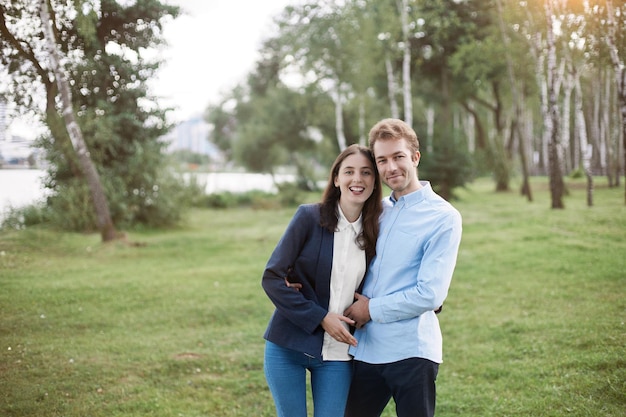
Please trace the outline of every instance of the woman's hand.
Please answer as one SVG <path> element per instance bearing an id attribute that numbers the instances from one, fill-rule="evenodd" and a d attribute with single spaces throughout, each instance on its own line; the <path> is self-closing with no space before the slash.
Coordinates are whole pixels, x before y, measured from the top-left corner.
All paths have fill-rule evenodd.
<path id="1" fill-rule="evenodd" d="M 346 328 L 343 323 L 346 323 L 353 326 L 356 323 L 351 319 L 339 314 L 329 312 L 323 319 L 321 324 L 323 328 L 331 337 L 340 342 L 355 346 L 357 345 L 357 341 L 354 337 Z"/>
<path id="2" fill-rule="evenodd" d="M 287 287 L 292 288 L 297 291 L 298 291 L 302 288 L 302 284 L 298 283 L 292 283 L 288 281 L 288 278 L 285 278 L 284 280 Z"/>

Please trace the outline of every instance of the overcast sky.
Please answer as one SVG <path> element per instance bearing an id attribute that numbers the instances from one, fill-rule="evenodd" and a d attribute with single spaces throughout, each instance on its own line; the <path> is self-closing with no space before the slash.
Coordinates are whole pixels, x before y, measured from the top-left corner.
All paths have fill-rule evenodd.
<path id="1" fill-rule="evenodd" d="M 169 43 L 168 49 L 164 51 L 166 62 L 159 71 L 159 76 L 152 85 L 153 92 L 164 98 L 162 105 L 175 106 L 180 109 L 172 114 L 172 121 L 180 121 L 203 113 L 208 104 L 217 102 L 222 95 L 244 79 L 245 75 L 252 69 L 257 58 L 257 52 L 263 39 L 272 34 L 272 18 L 281 12 L 286 5 L 293 4 L 295 0 L 167 0 L 168 4 L 179 4 L 184 11 L 182 15 L 164 28 L 164 35 Z"/>
<path id="2" fill-rule="evenodd" d="M 180 122 L 197 115 L 202 115 L 209 103 L 217 103 L 223 93 L 230 91 L 235 85 L 244 80 L 245 75 L 252 69 L 257 58 L 257 51 L 265 37 L 272 35 L 272 18 L 281 12 L 286 5 L 298 3 L 296 0 L 163 0 L 164 3 L 179 5 L 183 11 L 177 19 L 170 22 L 164 27 L 164 36 L 170 45 L 161 52 L 165 61 L 158 72 L 158 76 L 150 85 L 152 93 L 162 98 L 161 107 L 174 107 L 178 109 L 168 115 L 171 122 Z M 39 132 L 33 132 L 31 119 L 14 122 L 10 129 L 10 134 L 16 134 L 31 139 Z"/>

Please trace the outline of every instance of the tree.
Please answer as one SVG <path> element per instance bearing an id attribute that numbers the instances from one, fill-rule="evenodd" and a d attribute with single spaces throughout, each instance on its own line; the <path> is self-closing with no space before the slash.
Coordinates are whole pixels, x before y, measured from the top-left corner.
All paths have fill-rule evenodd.
<path id="1" fill-rule="evenodd" d="M 621 18 L 620 22 L 624 21 L 624 14 L 626 7 L 623 6 L 619 8 L 619 15 L 613 5 L 612 0 L 606 0 L 608 24 L 608 31 L 605 40 L 609 49 L 611 60 L 615 73 L 615 82 L 617 87 L 622 125 L 622 134 L 624 158 L 624 174 L 626 178 L 626 68 L 623 56 L 620 55 L 620 51 L 617 46 L 616 38 L 618 33 L 623 33 L 617 28 L 616 15 Z M 626 202 L 626 180 L 625 182 L 625 204 Z"/>
<path id="2" fill-rule="evenodd" d="M 397 6 L 399 10 L 401 26 L 402 28 L 402 49 L 403 53 L 402 70 L 402 85 L 404 108 L 404 121 L 411 126 L 413 125 L 413 106 L 412 102 L 413 98 L 412 92 L 411 67 L 411 51 L 410 36 L 409 15 L 410 8 L 409 4 L 409 0 L 397 0 Z"/>
<path id="3" fill-rule="evenodd" d="M 60 66 L 61 58 L 57 49 L 57 45 L 52 28 L 54 21 L 51 22 L 47 0 L 40 0 L 40 14 L 46 46 L 49 52 L 50 65 L 57 83 L 61 98 L 63 116 L 68 134 L 78 159 L 82 173 L 86 179 L 91 195 L 97 219 L 97 225 L 103 241 L 109 241 L 114 239 L 118 236 L 111 219 L 108 203 L 97 171 L 89 155 L 89 151 L 83 137 L 82 132 L 76 121 L 71 94 L 68 83 Z"/>
<path id="4" fill-rule="evenodd" d="M 575 87 L 575 121 L 576 129 L 579 133 L 580 137 L 580 153 L 582 156 L 582 166 L 587 182 L 587 204 L 589 207 L 593 206 L 593 177 L 590 166 L 591 152 L 590 146 L 588 145 L 586 123 L 583 108 L 583 95 L 580 80 L 580 76 L 577 71 L 573 69 L 574 73 Z"/>
<path id="5" fill-rule="evenodd" d="M 462 186 L 470 177 L 467 173 L 472 164 L 466 158 L 469 147 L 461 141 L 462 136 L 458 121 L 462 107 L 471 113 L 471 106 L 466 105 L 468 101 L 478 96 L 476 85 L 487 72 L 480 64 L 472 65 L 464 58 L 475 55 L 467 52 L 475 47 L 484 52 L 483 47 L 489 34 L 490 16 L 484 12 L 488 10 L 489 2 L 470 1 L 460 2 L 449 0 L 439 0 L 427 2 L 419 2 L 415 13 L 419 18 L 417 24 L 419 31 L 411 40 L 416 63 L 413 73 L 414 79 L 419 79 L 421 101 L 429 103 L 436 113 L 436 124 L 433 128 L 434 135 L 428 135 L 425 145 L 427 152 L 432 152 L 431 159 L 440 163 L 426 170 L 435 185 L 440 180 L 442 192 L 451 194 L 452 187 Z M 505 159 L 497 158 L 491 161 L 493 167 Z M 504 67 L 496 61 L 494 74 L 498 72 L 498 67 Z M 482 128 L 478 115 L 474 113 L 478 126 Z M 496 145 L 502 142 L 497 136 L 494 141 Z M 442 171 L 441 175 L 435 173 L 437 167 Z M 447 164 L 445 160 L 460 162 Z"/>
<path id="6" fill-rule="evenodd" d="M 526 196 L 529 202 L 533 200 L 529 179 L 528 164 L 526 156 L 527 155 L 525 147 L 526 140 L 520 126 L 522 122 L 522 98 L 518 86 L 513 61 L 511 54 L 511 41 L 504 23 L 503 10 L 501 0 L 496 0 L 498 24 L 502 38 L 502 43 L 504 47 L 504 53 L 506 60 L 507 73 L 510 86 L 513 105 L 513 118 L 511 130 L 511 136 L 517 136 L 523 176 L 523 183 L 521 189 L 522 194 Z"/>
<path id="7" fill-rule="evenodd" d="M 282 49 L 281 53 L 283 58 L 288 57 L 291 61 L 288 66 L 309 75 L 317 84 L 324 87 L 333 101 L 335 114 L 335 133 L 338 147 L 341 151 L 347 146 L 344 127 L 344 108 L 348 93 L 351 89 L 349 84 L 350 62 L 349 46 L 341 36 L 343 25 L 351 25 L 352 21 L 345 21 L 342 17 L 340 7 L 330 0 L 308 4 L 304 4 L 298 7 L 288 7 L 279 22 L 281 33 L 279 41 Z"/>
<path id="8" fill-rule="evenodd" d="M 178 7 L 164 5 L 158 0 L 138 0 L 125 7 L 112 0 L 85 1 L 67 3 L 49 2 L 59 49 L 64 55 L 63 71 L 70 85 L 72 102 L 76 118 L 107 197 L 113 223 L 119 228 L 139 224 L 171 224 L 179 218 L 181 193 L 180 184 L 165 167 L 160 138 L 166 131 L 165 112 L 148 93 L 146 82 L 158 68 L 159 61 L 143 56 L 146 52 L 164 43 L 161 37 L 163 21 L 178 16 Z M 62 227 L 73 230 L 90 230 L 98 226 L 94 212 L 85 209 L 85 204 L 91 197 L 58 106 L 58 89 L 50 70 L 45 65 L 47 58 L 37 11 L 26 1 L 0 2 L 0 41 L 3 51 L 0 62 L 9 74 L 10 98 L 20 110 L 42 114 L 37 97 L 45 103 L 45 123 L 50 132 L 39 139 L 38 145 L 45 150 L 50 165 L 48 187 L 51 191 L 48 206 Z"/>
<path id="9" fill-rule="evenodd" d="M 423 152 L 429 155 L 421 169 L 433 182 L 440 181 L 444 193 L 471 177 L 461 169 L 471 165 L 493 176 L 497 191 L 507 191 L 518 169 L 523 177 L 522 193 L 531 201 L 529 175 L 549 175 L 553 208 L 561 208 L 565 191 L 564 172 L 575 173 L 582 164 L 587 176 L 599 172 L 612 174 L 624 158 L 620 158 L 623 124 L 616 129 L 618 113 L 613 102 L 618 94 L 606 80 L 612 66 L 606 41 L 610 40 L 604 0 L 578 2 L 558 0 L 516 1 L 445 0 L 380 2 L 375 0 L 351 0 L 340 2 L 325 0 L 287 8 L 277 21 L 280 31 L 272 40 L 273 59 L 267 61 L 263 71 L 274 72 L 274 78 L 260 78 L 259 85 L 281 82 L 299 96 L 297 102 L 307 103 L 307 128 L 316 128 L 335 148 L 363 139 L 365 127 L 382 117 L 405 117 L 399 101 L 408 96 L 413 108 L 411 116 L 419 132 Z M 219 119 L 221 139 L 239 140 L 239 133 L 247 130 L 253 106 L 242 106 L 237 111 Z M 614 53 L 624 50 L 624 2 L 620 1 L 619 9 L 615 9 Z M 251 104 L 258 89 L 244 92 L 242 102 Z M 273 100 L 264 102 L 281 112 L 281 105 Z M 405 59 L 405 45 L 410 44 L 410 60 Z M 313 153 L 330 147 L 316 146 Z M 616 78 L 624 79 L 622 70 Z"/>
<path id="10" fill-rule="evenodd" d="M 358 131 L 357 136 L 364 140 L 366 123 L 379 115 L 373 116 L 365 114 L 365 104 L 376 85 L 375 78 L 378 73 L 376 67 L 376 60 L 381 54 L 374 49 L 377 42 L 377 27 L 371 23 L 376 21 L 376 8 L 365 2 L 352 1 L 342 5 L 330 0 L 318 2 L 305 3 L 295 7 L 287 7 L 283 14 L 277 20 L 281 32 L 276 37 L 276 43 L 280 45 L 280 55 L 284 61 L 285 72 L 301 74 L 301 85 L 313 84 L 317 86 L 316 91 L 323 91 L 331 98 L 334 106 L 335 136 L 338 149 L 343 149 L 353 141 L 350 135 L 352 129 Z M 356 116 L 357 123 L 350 123 L 345 119 L 350 112 Z"/>
<path id="11" fill-rule="evenodd" d="M 311 124 L 311 119 L 316 113 L 317 96 L 311 91 L 300 91 L 288 87 L 280 81 L 281 55 L 280 43 L 275 39 L 270 39 L 265 42 L 260 58 L 256 64 L 256 70 L 248 75 L 247 84 L 238 86 L 219 106 L 212 106 L 207 110 L 206 119 L 214 128 L 210 138 L 236 162 L 253 172 L 270 173 L 273 177 L 277 167 L 285 165 L 296 166 L 299 185 L 305 188 L 315 188 L 311 172 L 311 158 L 306 157 L 315 146 L 308 128 Z"/>
<path id="12" fill-rule="evenodd" d="M 554 20 L 553 0 L 546 0 L 545 6 L 547 26 L 546 34 L 547 44 L 547 76 L 549 129 L 548 132 L 549 174 L 551 198 L 551 207 L 554 209 L 560 209 L 564 208 L 563 197 L 565 190 L 562 176 L 561 163 L 559 152 L 560 130 L 560 118 L 558 100 L 558 90 L 557 83 L 558 83 L 556 47 L 554 36 L 553 18 Z"/>

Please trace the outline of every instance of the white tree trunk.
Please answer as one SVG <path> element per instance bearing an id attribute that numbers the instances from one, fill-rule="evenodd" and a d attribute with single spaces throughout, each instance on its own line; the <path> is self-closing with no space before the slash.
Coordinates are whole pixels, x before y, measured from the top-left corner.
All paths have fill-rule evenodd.
<path id="1" fill-rule="evenodd" d="M 545 56 L 542 52 L 540 61 L 537 64 L 537 75 L 540 91 L 541 112 L 543 119 L 543 126 L 541 146 L 541 157 L 542 155 L 541 163 L 547 174 L 549 165 L 548 158 L 549 153 L 548 149 L 548 145 L 550 141 L 550 136 L 552 129 L 552 119 L 550 118 L 548 92 L 548 85 L 546 76 L 546 72 L 544 67 L 545 63 Z"/>
<path id="2" fill-rule="evenodd" d="M 590 128 L 590 134 L 591 144 L 595 151 L 596 157 L 597 159 L 598 144 L 601 133 L 601 121 L 602 87 L 602 81 L 604 78 L 604 71 L 600 69 L 600 77 L 591 79 L 593 95 L 593 104 L 592 125 Z M 592 152 L 592 167 L 595 168 L 595 160 Z"/>
<path id="3" fill-rule="evenodd" d="M 467 139 L 467 144 L 468 150 L 470 154 L 474 154 L 476 150 L 476 125 L 475 118 L 470 114 L 466 112 L 466 116 L 464 119 L 463 126 L 464 134 Z M 473 102 L 469 102 L 467 107 L 474 108 Z"/>
<path id="4" fill-rule="evenodd" d="M 432 154 L 433 150 L 434 138 L 435 116 L 435 110 L 433 106 L 429 105 L 425 111 L 426 120 L 427 124 L 426 128 L 427 134 L 427 152 Z"/>
<path id="5" fill-rule="evenodd" d="M 611 119 L 610 115 L 612 107 L 611 102 L 613 87 L 614 87 L 611 76 L 607 74 L 604 84 L 604 89 L 601 88 L 602 104 L 602 117 L 600 121 L 600 136 L 598 139 L 598 146 L 599 150 L 598 154 L 600 158 L 600 167 L 609 179 L 609 184 L 612 185 L 612 176 L 610 159 L 611 135 Z"/>
<path id="6" fill-rule="evenodd" d="M 367 146 L 367 139 L 368 141 L 365 123 L 365 107 L 364 98 L 362 95 L 359 101 L 359 114 L 358 118 L 359 138 L 359 142 L 361 146 Z"/>
<path id="7" fill-rule="evenodd" d="M 388 95 L 390 106 L 391 117 L 396 119 L 400 118 L 398 105 L 396 97 L 397 95 L 397 86 L 394 73 L 392 64 L 390 59 L 387 56 L 385 59 L 385 65 L 387 77 Z"/>
<path id="8" fill-rule="evenodd" d="M 554 17 L 552 0 L 547 0 L 545 6 L 547 26 L 547 77 L 548 99 L 548 107 L 550 123 L 550 129 L 548 148 L 551 207 L 554 209 L 560 209 L 564 208 L 563 198 L 564 192 L 564 187 L 561 169 L 561 162 L 559 156 L 559 144 L 561 123 L 560 118 L 558 100 L 559 79 L 558 78 L 556 47 L 554 39 L 553 18 Z"/>
<path id="9" fill-rule="evenodd" d="M 341 83 L 339 80 L 335 80 L 335 90 L 333 96 L 335 107 L 335 126 L 337 141 L 340 151 L 341 152 L 347 147 L 346 143 L 346 139 L 344 131 L 343 112 L 343 104 L 341 88 Z"/>
<path id="10" fill-rule="evenodd" d="M 548 151 L 549 135 L 551 131 L 551 120 L 549 115 L 548 100 L 548 92 L 545 65 L 545 52 L 544 43 L 540 32 L 536 32 L 530 39 L 531 48 L 530 49 L 534 59 L 536 80 L 539 91 L 540 107 L 543 125 L 541 140 L 539 147 L 536 151 L 537 153 L 533 159 L 535 165 L 539 165 L 544 169 L 548 168 L 548 163 L 546 159 L 548 155 Z"/>
<path id="11" fill-rule="evenodd" d="M 624 61 L 620 54 L 615 42 L 616 27 L 615 16 L 615 11 L 613 5 L 612 0 L 606 0 L 607 7 L 608 35 L 605 39 L 610 53 L 611 61 L 613 65 L 615 73 L 615 79 L 617 87 L 618 101 L 621 117 L 623 149 L 624 155 L 624 173 L 626 177 L 626 70 Z M 625 204 L 626 202 L 626 180 L 625 182 Z"/>
<path id="12" fill-rule="evenodd" d="M 570 74 L 564 77 L 564 83 L 563 104 L 561 120 L 562 120 L 562 126 L 560 142 L 562 147 L 563 165 L 565 172 L 569 172 L 574 164 L 570 159 L 570 144 L 571 132 L 570 125 L 571 103 L 571 96 L 574 89 L 574 80 L 572 75 Z"/>
<path id="13" fill-rule="evenodd" d="M 62 112 L 68 134 L 78 159 L 81 170 L 89 186 L 99 229 L 103 241 L 114 240 L 117 236 L 110 215 L 108 203 L 97 171 L 92 161 L 80 127 L 76 121 L 72 104 L 71 92 L 63 70 L 60 66 L 60 58 L 52 27 L 47 0 L 40 0 L 40 14 L 46 46 L 49 53 L 50 65 L 57 83 L 62 105 Z"/>
<path id="14" fill-rule="evenodd" d="M 591 171 L 591 163 L 590 165 L 592 150 L 588 142 L 586 122 L 583 107 L 583 94 L 580 82 L 580 75 L 574 69 L 575 99 L 575 128 L 578 134 L 580 145 L 580 151 L 582 158 L 582 165 L 587 181 L 587 204 L 590 208 L 593 204 L 593 177 Z"/>
<path id="15" fill-rule="evenodd" d="M 413 122 L 413 117 L 411 82 L 411 73 L 410 69 L 411 59 L 411 51 L 409 37 L 410 29 L 408 15 L 408 0 L 401 0 L 398 4 L 400 11 L 403 39 L 403 56 L 402 75 L 403 87 L 404 109 L 404 120 L 408 125 L 412 126 Z"/>

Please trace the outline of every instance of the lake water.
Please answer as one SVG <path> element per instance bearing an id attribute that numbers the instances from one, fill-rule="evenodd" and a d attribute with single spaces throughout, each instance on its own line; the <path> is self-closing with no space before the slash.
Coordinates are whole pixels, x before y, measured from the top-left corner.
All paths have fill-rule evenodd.
<path id="1" fill-rule="evenodd" d="M 35 202 L 45 197 L 45 191 L 43 187 L 43 180 L 45 172 L 40 170 L 20 169 L 0 169 L 0 217 L 8 207 L 21 207 Z"/>
<path id="2" fill-rule="evenodd" d="M 40 170 L 20 169 L 0 169 L 0 217 L 8 207 L 20 207 L 37 202 L 45 197 L 45 190 L 43 186 L 44 171 Z M 271 176 L 267 174 L 237 173 L 186 173 L 183 177 L 186 181 L 193 175 L 200 186 L 204 183 L 206 194 L 229 191 L 234 192 L 244 192 L 252 190 L 258 190 L 272 193 L 277 191 Z M 294 181 L 294 175 L 276 175 L 276 181 L 280 182 Z"/>

